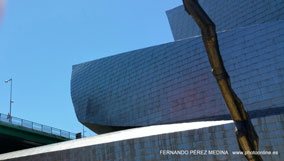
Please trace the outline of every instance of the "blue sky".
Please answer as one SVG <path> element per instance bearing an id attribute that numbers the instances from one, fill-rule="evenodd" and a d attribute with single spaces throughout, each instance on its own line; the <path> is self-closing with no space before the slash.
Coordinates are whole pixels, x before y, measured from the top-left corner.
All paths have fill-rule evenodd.
<path id="1" fill-rule="evenodd" d="M 165 11 L 175 7 L 181 4 L 182 0 L 145 0 L 141 1 L 125 0 L 118 1 L 86 0 L 47 0 L 43 1 L 39 0 L 9 0 L 5 2 L 4 16 L 0 25 L 0 112 L 7 114 L 9 109 L 9 85 L 4 83 L 5 79 L 13 78 L 14 94 L 13 115 L 25 119 L 59 128 L 73 132 L 80 132 L 83 126 L 78 122 L 74 111 L 70 94 L 70 82 L 72 65 L 132 50 L 173 41 Z M 93 134 L 88 131 L 87 135 Z"/>

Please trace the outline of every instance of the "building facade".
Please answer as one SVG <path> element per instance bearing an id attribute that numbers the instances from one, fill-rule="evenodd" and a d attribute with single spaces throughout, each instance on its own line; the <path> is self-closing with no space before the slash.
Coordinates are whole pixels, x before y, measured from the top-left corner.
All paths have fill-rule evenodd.
<path id="1" fill-rule="evenodd" d="M 235 137 L 233 123 L 220 124 L 217 126 L 205 127 L 198 129 L 192 129 L 190 124 L 180 124 L 162 125 L 158 125 L 151 127 L 144 127 L 105 134 L 87 138 L 73 140 L 71 141 L 20 151 L 0 155 L 0 160 L 11 161 L 247 161 L 244 155 L 241 154 Z M 261 139 L 259 150 L 263 153 L 262 157 L 264 161 L 284 161 L 284 114 L 277 115 L 268 116 L 252 119 L 252 121 L 258 134 Z M 182 125 L 183 129 L 179 129 Z M 267 154 L 270 152 L 275 154 Z"/>
<path id="2" fill-rule="evenodd" d="M 216 82 L 211 73 L 211 68 L 197 26 L 190 16 L 185 12 L 183 6 L 167 11 L 167 13 L 175 41 L 169 43 L 128 52 L 80 64 L 73 66 L 71 85 L 72 98 L 78 120 L 99 134 L 128 128 L 162 124 L 206 120 L 212 120 L 231 119 Z M 283 43 L 284 35 L 284 1 L 251 1 L 241 0 L 237 1 L 213 0 L 205 0 L 200 2 L 206 11 L 216 24 L 221 52 L 225 66 L 231 78 L 232 86 L 243 102 L 251 117 L 259 117 L 267 114 L 283 112 L 284 98 L 284 47 Z"/>
<path id="3" fill-rule="evenodd" d="M 182 5 L 167 12 L 175 41 L 165 44 L 137 50 L 79 64 L 73 66 L 71 85 L 71 93 L 75 111 L 80 122 L 96 132 L 104 134 L 86 138 L 0 155 L 0 160 L 11 161 L 32 161 L 36 160 L 51 161 L 64 161 L 204 161 L 246 161 L 245 156 L 240 152 L 234 131 L 234 124 L 230 121 L 218 121 L 230 119 L 227 109 L 216 82 L 211 73 L 209 64 L 199 32 L 191 17 L 186 14 Z M 216 23 L 217 27 L 220 49 L 224 62 L 231 79 L 232 86 L 244 104 L 252 119 L 252 123 L 259 137 L 259 151 L 264 161 L 280 161 L 284 160 L 284 51 L 284 0 L 200 0 L 201 4 Z M 213 122 L 199 122 L 211 120 Z M 127 129 L 117 132 L 112 131 Z M 196 122 L 197 127 L 193 128 Z"/>

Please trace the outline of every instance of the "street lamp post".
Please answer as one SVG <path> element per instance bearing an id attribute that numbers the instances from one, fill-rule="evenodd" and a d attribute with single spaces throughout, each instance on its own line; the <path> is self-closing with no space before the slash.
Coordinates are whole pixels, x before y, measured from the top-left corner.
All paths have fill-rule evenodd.
<path id="1" fill-rule="evenodd" d="M 85 136 L 85 131 L 86 133 L 85 127 L 83 124 L 82 138 L 86 137 Z"/>
<path id="2" fill-rule="evenodd" d="M 10 79 L 5 81 L 5 83 L 9 83 L 10 81 L 10 96 L 9 107 L 9 111 L 8 118 L 11 119 L 12 115 L 12 102 L 13 104 L 12 95 L 12 87 L 13 89 L 12 84 L 13 86 L 12 82 L 12 78 L 10 78 Z"/>

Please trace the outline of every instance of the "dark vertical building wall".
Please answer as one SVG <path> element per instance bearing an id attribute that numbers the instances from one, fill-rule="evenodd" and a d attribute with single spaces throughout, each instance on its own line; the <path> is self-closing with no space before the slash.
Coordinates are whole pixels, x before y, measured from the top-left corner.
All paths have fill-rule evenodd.
<path id="1" fill-rule="evenodd" d="M 273 22 L 273 21 L 284 20 L 284 0 L 199 0 L 200 4 L 212 19 L 216 25 L 216 30 L 220 32 L 230 30 L 238 27 L 242 27 L 259 24 Z M 200 31 L 196 24 L 193 20 L 185 11 L 183 5 L 173 9 L 166 12 L 168 17 L 174 39 L 178 40 L 198 35 L 200 35 Z"/>

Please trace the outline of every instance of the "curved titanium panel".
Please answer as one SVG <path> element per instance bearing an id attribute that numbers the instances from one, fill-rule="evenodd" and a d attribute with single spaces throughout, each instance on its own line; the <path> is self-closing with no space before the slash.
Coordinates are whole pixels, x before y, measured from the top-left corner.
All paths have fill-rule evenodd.
<path id="1" fill-rule="evenodd" d="M 225 105 L 216 83 L 210 71 L 210 67 L 200 37 L 196 37 L 157 46 L 147 48 L 116 55 L 80 64 L 73 66 L 71 85 L 71 93 L 73 102 L 78 119 L 84 124 L 96 132 L 101 133 L 132 127 L 179 122 L 183 122 L 195 120 L 228 119 L 227 115 L 228 113 Z M 247 110 L 250 111 L 283 107 L 284 103 L 284 30 L 284 21 L 279 21 L 270 23 L 247 27 L 219 33 L 220 48 L 226 68 L 231 77 L 232 85 L 238 95 L 242 100 Z"/>
<path id="2" fill-rule="evenodd" d="M 216 31 L 221 31 L 219 32 L 230 30 L 237 27 L 242 27 L 271 22 L 280 20 L 284 20 L 284 0 L 199 0 L 200 4 L 206 12 L 216 25 Z M 175 40 L 179 40 L 198 35 L 200 35 L 200 30 L 194 22 L 191 16 L 189 16 L 185 11 L 184 6 L 180 6 L 170 10 L 166 12 L 167 14 L 172 31 Z"/>

